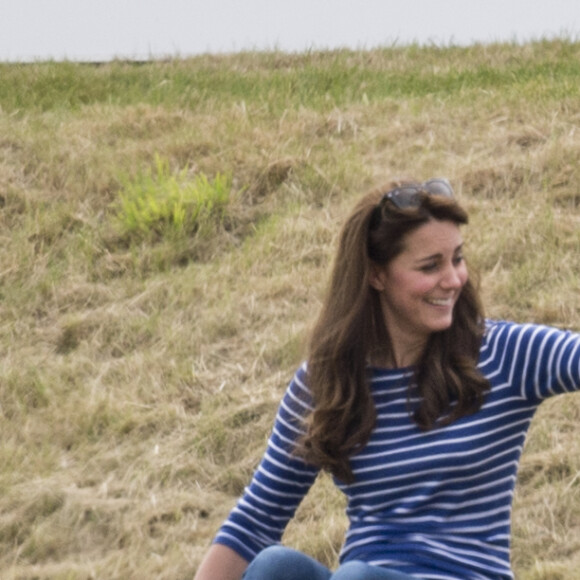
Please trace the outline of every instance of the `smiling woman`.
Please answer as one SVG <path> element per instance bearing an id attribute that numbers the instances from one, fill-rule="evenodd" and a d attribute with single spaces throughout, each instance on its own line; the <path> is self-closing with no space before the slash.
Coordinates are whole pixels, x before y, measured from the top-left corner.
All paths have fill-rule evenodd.
<path id="1" fill-rule="evenodd" d="M 431 334 L 449 328 L 452 323 L 454 306 L 468 278 L 467 270 L 462 253 L 463 242 L 458 226 L 452 222 L 433 220 L 407 235 L 403 251 L 386 266 L 374 266 L 369 280 L 372 287 L 379 292 L 384 320 L 393 344 L 392 360 L 380 361 L 398 367 L 404 367 L 416 364 Z"/>
<path id="2" fill-rule="evenodd" d="M 455 199 L 447 182 L 444 196 L 429 184 L 412 181 L 388 185 L 363 197 L 343 227 L 326 298 L 311 337 L 308 361 L 297 372 L 281 403 L 267 449 L 251 483 L 222 526 L 196 576 L 196 580 L 352 580 L 412 580 L 513 580 L 510 562 L 510 519 L 516 472 L 527 430 L 539 404 L 550 396 L 580 389 L 580 335 L 541 326 L 485 320 L 475 287 L 468 278 L 459 226 L 467 222 L 467 215 Z M 301 552 L 277 545 L 290 519 L 321 469 L 330 472 L 347 499 L 346 511 L 350 524 L 335 572 Z"/>
<path id="3" fill-rule="evenodd" d="M 154 578 L 161 580 L 193 578 L 214 536 L 259 464 L 284 388 L 304 357 L 304 338 L 319 309 L 338 231 L 363 189 L 391 174 L 449 175 L 461 206 L 469 212 L 469 225 L 460 226 L 471 284 L 480 279 L 487 316 L 580 330 L 580 176 L 577 161 L 580 156 L 580 44 L 547 42 L 462 49 L 434 47 L 295 55 L 251 54 L 176 60 L 138 65 L 120 62 L 97 66 L 57 63 L 0 66 L 0 342 L 2 354 L 0 369 L 0 578 Z M 580 394 L 555 397 L 541 405 L 532 422 L 517 477 L 512 528 L 512 568 L 518 580 L 575 579 L 580 568 L 580 488 L 577 475 L 580 469 Z M 144 187 L 148 173 L 160 185 L 190 185 L 198 174 L 213 178 L 224 172 L 233 178 L 226 220 L 191 258 L 198 235 L 180 240 L 164 229 L 160 238 L 121 240 L 116 229 L 117 205 L 127 183 Z M 282 542 L 335 570 L 348 523 L 344 495 L 323 472 L 286 528 Z M 393 401 L 380 399 L 381 382 L 375 383 L 377 422 L 386 415 L 384 437 L 402 434 L 400 421 L 409 414 L 404 369 L 393 369 Z M 449 469 L 501 455 L 508 447 L 482 449 L 475 460 L 478 439 L 470 438 L 449 460 Z M 445 470 L 447 448 L 437 447 L 431 471 L 418 469 L 427 494 Z M 406 485 L 404 463 L 391 454 L 392 479 L 381 479 L 393 493 Z M 440 510 L 453 501 L 468 479 L 438 498 Z M 443 511 L 423 515 L 424 534 L 443 517 Z M 497 430 L 514 424 L 514 413 L 500 413 Z M 395 519 L 421 507 L 400 503 Z M 416 432 L 396 452 L 428 437 Z M 57 2 L 44 3 L 46 28 Z M 463 544 L 466 559 L 483 548 Z M 28 8 L 25 1 L 7 4 L 6 11 Z M 156 153 L 169 165 L 157 175 Z M 262 495 L 255 495 L 257 510 L 267 506 Z M 135 29 L 140 27 L 141 12 L 134 8 Z M 74 14 L 87 2 L 80 1 L 69 7 Z M 448 439 L 459 439 L 460 421 Z M 469 527 L 468 513 L 456 526 Z M 492 497 L 487 510 L 500 508 Z"/>

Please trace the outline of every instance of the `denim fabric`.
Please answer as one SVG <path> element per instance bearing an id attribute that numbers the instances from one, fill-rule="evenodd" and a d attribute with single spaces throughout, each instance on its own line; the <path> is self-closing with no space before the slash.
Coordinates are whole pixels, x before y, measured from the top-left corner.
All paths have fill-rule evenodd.
<path id="1" fill-rule="evenodd" d="M 272 546 L 260 552 L 248 567 L 242 580 L 416 580 L 414 577 L 398 572 L 374 566 L 358 561 L 352 561 L 344 563 L 334 572 L 310 557 L 302 553 L 292 549 L 280 546 Z"/>

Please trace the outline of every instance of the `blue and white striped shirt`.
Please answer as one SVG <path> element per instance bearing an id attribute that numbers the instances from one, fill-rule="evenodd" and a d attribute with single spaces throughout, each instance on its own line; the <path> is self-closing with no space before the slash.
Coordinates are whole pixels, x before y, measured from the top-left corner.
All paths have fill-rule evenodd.
<path id="1" fill-rule="evenodd" d="M 373 369 L 371 387 L 377 413 L 377 423 L 367 445 L 350 459 L 356 481 L 348 485 L 334 480 L 347 498 L 347 513 L 350 524 L 340 558 L 342 562 L 357 560 L 398 570 L 425 580 L 513 580 L 510 564 L 510 518 L 517 468 L 527 431 L 534 413 L 541 401 L 550 396 L 580 389 L 580 335 L 542 326 L 489 321 L 480 352 L 479 368 L 492 385 L 480 410 L 449 425 L 424 432 L 417 427 L 409 413 L 408 387 L 413 375 L 412 369 Z M 228 546 L 250 561 L 262 549 L 279 541 L 288 522 L 316 477 L 318 471 L 291 453 L 300 429 L 301 419 L 309 412 L 311 397 L 306 384 L 306 365 L 302 365 L 290 384 L 281 403 L 265 454 L 249 485 L 214 540 Z"/>

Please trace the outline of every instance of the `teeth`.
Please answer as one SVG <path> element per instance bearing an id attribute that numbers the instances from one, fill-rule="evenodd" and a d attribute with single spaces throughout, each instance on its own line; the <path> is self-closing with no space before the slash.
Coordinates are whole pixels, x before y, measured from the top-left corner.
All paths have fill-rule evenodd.
<path id="1" fill-rule="evenodd" d="M 427 301 L 434 305 L 446 306 L 447 305 L 451 304 L 452 300 L 450 299 L 431 299 Z"/>

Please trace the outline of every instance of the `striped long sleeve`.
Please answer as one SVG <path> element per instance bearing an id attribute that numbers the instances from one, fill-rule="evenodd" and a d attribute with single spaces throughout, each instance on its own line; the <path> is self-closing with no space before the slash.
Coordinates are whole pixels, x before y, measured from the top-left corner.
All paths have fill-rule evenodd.
<path id="1" fill-rule="evenodd" d="M 305 384 L 306 368 L 304 364 L 298 371 L 288 388 L 279 407 L 272 432 L 269 439 L 266 451 L 249 485 L 217 535 L 216 542 L 229 546 L 249 561 L 263 548 L 279 542 L 287 524 L 315 480 L 318 470 L 306 464 L 292 453 L 297 439 L 302 433 L 303 420 L 311 410 L 311 396 Z"/>

